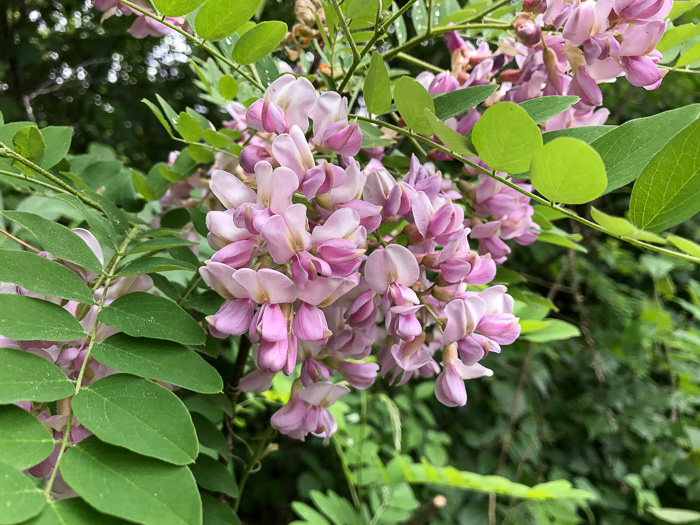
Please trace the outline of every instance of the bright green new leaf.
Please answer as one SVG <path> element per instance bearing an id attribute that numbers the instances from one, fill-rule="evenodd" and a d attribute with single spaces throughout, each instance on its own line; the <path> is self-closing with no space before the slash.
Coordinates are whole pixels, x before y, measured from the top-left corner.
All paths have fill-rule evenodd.
<path id="1" fill-rule="evenodd" d="M 696 42 L 695 44 L 685 51 L 680 56 L 676 64 L 676 67 L 683 67 L 694 63 L 700 60 L 700 42 Z"/>
<path id="2" fill-rule="evenodd" d="M 0 462 L 0 525 L 8 525 L 17 524 L 33 517 L 40 513 L 46 504 L 44 499 L 39 490 L 30 479 L 19 470 L 5 463 Z"/>
<path id="3" fill-rule="evenodd" d="M 139 523 L 154 525 L 202 525 L 202 511 L 201 502 L 194 478 L 187 467 L 173 465 L 151 458 L 139 455 L 122 448 L 109 445 L 92 436 L 71 448 L 65 455 L 61 465 L 61 473 L 68 485 L 98 511 Z"/>
<path id="4" fill-rule="evenodd" d="M 600 211 L 593 207 L 591 209 L 591 215 L 596 222 L 614 234 L 625 237 L 661 244 L 667 244 L 667 240 L 655 234 L 638 229 L 626 219 L 618 217 L 611 216 Z"/>
<path id="5" fill-rule="evenodd" d="M 432 135 L 432 129 L 424 115 L 424 109 L 428 109 L 431 113 L 435 114 L 435 106 L 432 98 L 421 84 L 409 77 L 405 76 L 398 79 L 395 86 L 394 93 L 394 98 L 396 106 L 401 116 L 409 127 L 418 133 L 425 135 Z"/>
<path id="6" fill-rule="evenodd" d="M 424 0 L 417 0 L 414 4 L 414 6 L 411 12 L 411 16 L 415 31 L 417 35 L 422 35 L 426 31 L 428 23 L 428 14 L 426 6 Z"/>
<path id="7" fill-rule="evenodd" d="M 577 96 L 544 96 L 526 101 L 517 104 L 521 107 L 526 110 L 535 123 L 539 124 L 561 113 L 580 100 Z"/>
<path id="8" fill-rule="evenodd" d="M 236 43 L 232 54 L 233 60 L 241 64 L 247 65 L 254 63 L 270 54 L 285 37 L 287 30 L 287 26 L 284 22 L 276 21 L 267 21 L 258 24 L 243 34 Z"/>
<path id="9" fill-rule="evenodd" d="M 223 76 L 219 79 L 218 86 L 220 92 L 223 97 L 227 100 L 234 100 L 238 92 L 238 85 L 236 81 L 232 76 L 227 74 Z"/>
<path id="10" fill-rule="evenodd" d="M 683 42 L 700 34 L 700 24 L 684 24 L 667 30 L 662 38 L 656 48 L 663 53 L 682 43 Z"/>
<path id="11" fill-rule="evenodd" d="M 179 344 L 167 341 L 131 337 L 125 334 L 115 334 L 93 348 L 92 356 L 100 362 L 115 369 L 147 378 L 169 383 L 198 392 L 208 394 L 221 392 L 223 387 L 222 379 L 216 370 L 197 353 Z"/>
<path id="12" fill-rule="evenodd" d="M 608 176 L 608 185 L 606 189 L 606 193 L 623 186 L 636 179 L 655 154 L 665 148 L 666 144 L 677 134 L 697 119 L 700 114 L 700 104 L 694 104 L 686 107 L 664 112 L 650 117 L 629 121 L 591 143 L 592 147 L 597 151 L 604 160 Z"/>
<path id="13" fill-rule="evenodd" d="M 667 238 L 674 246 L 688 254 L 696 257 L 700 257 L 700 245 L 697 244 L 687 239 L 674 235 Z"/>
<path id="14" fill-rule="evenodd" d="M 700 120 L 696 120 L 670 140 L 664 149 L 657 153 L 641 174 L 633 188 L 630 204 L 631 220 L 637 227 L 654 232 L 660 232 L 682 222 L 700 211 Z"/>
<path id="15" fill-rule="evenodd" d="M 53 303 L 32 297 L 13 294 L 0 294 L 0 333 L 8 338 L 22 341 L 31 340 L 70 341 L 86 337 L 86 333 L 76 318 L 66 310 Z"/>
<path id="16" fill-rule="evenodd" d="M 0 455 L 6 463 L 15 468 L 21 470 L 33 467 L 50 455 L 54 448 L 54 440 L 50 431 L 33 415 L 19 407 L 12 405 L 0 406 Z"/>
<path id="17" fill-rule="evenodd" d="M 42 513 L 29 521 L 22 525 L 128 525 L 128 522 L 115 517 L 109 516 L 99 513 L 79 498 L 70 498 L 50 502 L 44 509 Z"/>
<path id="18" fill-rule="evenodd" d="M 603 161 L 595 150 L 586 143 L 570 137 L 561 137 L 550 142 L 543 147 L 534 155 L 530 168 L 531 181 L 535 188 L 544 196 L 554 202 L 570 204 L 580 204 L 590 202 L 602 194 L 607 184 L 607 180 Z"/>
<path id="19" fill-rule="evenodd" d="M 154 0 L 155 6 L 160 13 L 170 17 L 179 17 L 188 14 L 193 11 L 202 4 L 203 0 Z"/>
<path id="20" fill-rule="evenodd" d="M 13 147 L 16 152 L 37 165 L 41 165 L 44 157 L 46 146 L 43 136 L 37 127 L 32 125 L 23 127 L 16 132 L 13 138 Z M 16 165 L 24 172 L 29 174 L 34 173 L 32 169 L 18 163 Z"/>
<path id="21" fill-rule="evenodd" d="M 34 354 L 11 348 L 0 348 L 0 404 L 6 404 L 24 401 L 48 402 L 69 397 L 74 391 L 74 386 L 56 365 Z"/>
<path id="22" fill-rule="evenodd" d="M 390 81 L 388 71 L 380 53 L 375 51 L 372 56 L 369 69 L 365 78 L 363 86 L 363 94 L 366 105 L 370 112 L 376 114 L 383 114 L 388 110 L 391 104 L 392 97 L 390 89 Z"/>
<path id="23" fill-rule="evenodd" d="M 441 121 L 427 109 L 424 110 L 425 117 L 431 128 L 434 134 L 438 136 L 445 146 L 454 152 L 465 155 L 475 155 L 470 146 L 469 140 L 464 136 L 452 129 Z"/>
<path id="24" fill-rule="evenodd" d="M 700 4 L 700 0 L 677 0 L 673 2 L 673 6 L 667 18 L 670 20 L 674 20 L 686 12 Z"/>
<path id="25" fill-rule="evenodd" d="M 195 28 L 198 35 L 207 40 L 219 40 L 228 36 L 234 32 L 241 26 L 251 19 L 261 4 L 261 0 L 205 0 L 202 6 L 198 12 L 195 21 Z"/>
<path id="26" fill-rule="evenodd" d="M 666 523 L 677 524 L 688 524 L 695 523 L 700 520 L 700 512 L 685 509 L 663 508 L 653 508 L 651 507 L 647 509 L 652 515 Z"/>
<path id="27" fill-rule="evenodd" d="M 198 444 L 193 423 L 189 413 L 180 399 L 167 389 L 147 379 L 127 374 L 116 374 L 101 379 L 78 393 L 73 399 L 71 405 L 81 423 L 104 442 L 124 447 L 137 453 L 156 458 L 178 465 L 185 465 L 194 461 L 198 453 Z"/>
<path id="28" fill-rule="evenodd" d="M 185 112 L 181 112 L 178 117 L 177 126 L 178 133 L 188 142 L 198 142 L 202 137 L 203 129 L 199 122 L 191 115 Z"/>
<path id="29" fill-rule="evenodd" d="M 49 169 L 57 164 L 62 160 L 69 151 L 72 138 L 72 129 L 67 126 L 50 126 L 40 130 L 45 143 L 45 151 L 43 160 L 40 166 L 45 169 Z"/>
<path id="30" fill-rule="evenodd" d="M 239 497 L 239 490 L 236 479 L 225 465 L 207 455 L 202 454 L 197 457 L 196 462 L 189 467 L 193 474 L 199 486 L 207 490 L 224 493 L 233 498 Z"/>
<path id="31" fill-rule="evenodd" d="M 523 338 L 529 341 L 539 343 L 571 339 L 580 335 L 579 329 L 575 326 L 564 321 L 556 319 L 549 319 L 547 326 L 539 330 L 525 334 Z"/>
<path id="32" fill-rule="evenodd" d="M 443 121 L 447 119 L 461 114 L 481 103 L 494 93 L 498 89 L 498 85 L 483 85 L 469 87 L 457 90 L 437 96 L 434 100 L 435 108 L 435 114 L 439 120 Z"/>
<path id="33" fill-rule="evenodd" d="M 28 212 L 16 211 L 4 211 L 0 213 L 10 220 L 22 226 L 32 233 L 38 240 L 43 248 L 56 258 L 65 260 L 79 265 L 96 273 L 102 272 L 102 265 L 95 255 L 82 238 L 63 225 L 57 223 Z"/>
<path id="34" fill-rule="evenodd" d="M 541 131 L 525 110 L 516 104 L 509 102 L 500 102 L 488 108 L 473 128 L 472 135 L 472 142 L 478 154 L 487 165 L 493 169 L 512 174 L 526 172 L 534 155 L 542 148 L 543 141 Z"/>
<path id="35" fill-rule="evenodd" d="M 77 274 L 65 266 L 33 253 L 14 250 L 0 250 L 0 282 L 6 282 L 15 284 L 35 293 L 53 297 L 73 300 L 88 304 L 94 304 L 93 294 L 84 282 Z"/>
<path id="36" fill-rule="evenodd" d="M 201 326 L 177 304 L 163 297 L 143 292 L 134 292 L 121 296 L 100 312 L 97 318 L 102 322 L 130 335 L 137 337 L 146 337 L 169 340 L 188 345 L 196 345 L 203 344 L 205 340 L 205 335 Z"/>

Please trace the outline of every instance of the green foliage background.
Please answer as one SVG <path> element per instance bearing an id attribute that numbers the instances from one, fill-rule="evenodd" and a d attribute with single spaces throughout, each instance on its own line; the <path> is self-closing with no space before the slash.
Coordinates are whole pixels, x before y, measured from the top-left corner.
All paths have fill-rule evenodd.
<path id="1" fill-rule="evenodd" d="M 245 523 L 287 523 L 306 513 L 315 524 L 312 507 L 331 509 L 334 503 L 318 493 L 333 491 L 348 501 L 351 497 L 343 469 L 351 469 L 361 487 L 359 497 L 377 501 L 393 491 L 396 508 L 389 506 L 383 515 L 389 523 L 393 511 L 400 523 L 406 516 L 395 508 L 413 511 L 439 493 L 448 503 L 429 523 L 487 524 L 488 495 L 435 485 L 414 484 L 415 497 L 399 483 L 378 490 L 372 486 L 397 451 L 418 463 L 423 456 L 429 464 L 487 475 L 497 473 L 527 486 L 562 478 L 599 496 L 583 513 L 563 501 L 538 503 L 499 497 L 499 516 L 509 523 L 657 523 L 646 508 L 657 506 L 700 510 L 700 421 L 696 410 L 700 402 L 700 276 L 693 264 L 639 252 L 630 246 L 590 230 L 580 231 L 587 254 L 539 242 L 531 248 L 515 250 L 508 267 L 520 269 L 531 290 L 550 298 L 558 310 L 553 316 L 579 326 L 582 335 L 571 340 L 539 343 L 517 342 L 487 364 L 496 371 L 493 379 L 468 382 L 469 402 L 463 409 L 448 409 L 434 399 L 430 381 L 393 389 L 381 380 L 366 394 L 353 395 L 341 407 L 351 424 L 342 424 L 336 441 L 328 445 L 315 438 L 303 443 L 281 438 L 272 449 L 262 441 L 256 456 L 265 460 L 248 487 L 238 513 Z M 117 158 L 146 172 L 175 146 L 140 100 L 161 92 L 176 107 L 195 107 L 217 124 L 228 117 L 218 107 L 201 103 L 187 59 L 190 48 L 170 38 L 135 40 L 126 31 L 132 20 L 115 18 L 100 26 L 99 13 L 79 1 L 6 0 L 0 7 L 0 109 L 8 120 L 34 120 L 41 125 L 68 125 L 74 130 L 73 152 L 81 153 L 109 146 Z M 610 123 L 616 124 L 699 101 L 700 76 L 669 72 L 660 90 L 647 92 L 623 82 L 604 87 L 605 105 L 611 109 Z M 253 401 L 240 410 L 246 425 L 238 433 L 254 447 L 268 425 L 269 407 Z M 294 22 L 291 2 L 268 2 L 263 19 Z M 615 193 L 597 202 L 599 210 L 621 217 L 626 209 L 628 196 Z M 417 58 L 436 64 L 448 64 L 448 53 L 432 46 L 413 50 Z M 700 226 L 697 217 L 676 229 L 679 235 L 697 240 Z M 0 184 L 7 208 L 20 198 Z M 691 10 L 685 21 L 698 21 Z M 564 229 L 579 230 L 573 221 Z M 577 211 L 588 217 L 585 205 Z M 421 68 L 408 66 L 415 75 Z"/>

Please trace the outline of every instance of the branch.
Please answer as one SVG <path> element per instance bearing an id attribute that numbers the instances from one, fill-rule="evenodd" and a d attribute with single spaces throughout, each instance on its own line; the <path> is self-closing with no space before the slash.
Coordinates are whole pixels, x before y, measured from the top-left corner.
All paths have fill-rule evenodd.
<path id="1" fill-rule="evenodd" d="M 404 128 L 390 124 L 386 122 L 363 116 L 350 114 L 350 116 L 397 132 L 414 139 L 451 156 L 456 160 L 498 181 L 512 189 L 528 197 L 539 204 L 549 207 L 574 220 L 591 228 L 633 245 L 667 255 L 700 264 L 700 257 L 695 256 L 657 246 L 649 243 L 618 234 L 592 221 L 580 216 L 575 212 L 520 187 L 508 179 L 502 177 L 461 155 L 456 153 L 426 137 Z"/>
<path id="2" fill-rule="evenodd" d="M 179 27 L 165 20 L 165 17 L 160 16 L 128 0 L 120 0 L 121 3 L 140 13 L 145 16 L 157 21 L 175 31 L 194 43 L 200 46 L 213 56 L 225 63 L 260 90 L 264 92 L 265 90 L 262 84 L 246 73 L 234 62 L 226 57 L 209 44 L 203 39 L 191 34 Z"/>

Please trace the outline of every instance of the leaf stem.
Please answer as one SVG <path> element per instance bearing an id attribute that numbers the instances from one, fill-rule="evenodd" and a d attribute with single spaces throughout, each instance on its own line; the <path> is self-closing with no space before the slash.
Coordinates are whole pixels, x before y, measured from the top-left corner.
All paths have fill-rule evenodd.
<path id="1" fill-rule="evenodd" d="M 104 214 L 101 206 L 91 199 L 85 196 L 79 191 L 69 185 L 62 180 L 16 152 L 0 141 L 0 156 L 14 160 L 30 168 L 50 180 L 64 191 L 77 197 L 87 205 Z M 8 174 L 8 172 L 3 172 L 3 174 Z"/>
<path id="2" fill-rule="evenodd" d="M 358 115 L 351 115 L 351 117 L 377 125 L 395 131 L 449 155 L 455 159 L 517 191 L 542 205 L 549 207 L 574 220 L 591 228 L 633 245 L 667 255 L 700 264 L 700 257 L 668 249 L 615 233 L 602 226 L 579 215 L 575 212 L 522 188 L 510 180 L 502 177 L 491 171 L 477 164 L 465 157 L 448 149 L 448 148 L 410 130 L 371 118 Z"/>
<path id="3" fill-rule="evenodd" d="M 203 39 L 193 35 L 173 24 L 166 21 L 163 16 L 158 15 L 128 0 L 120 1 L 120 2 L 143 15 L 159 22 L 180 34 L 189 40 L 205 49 L 210 54 L 223 62 L 229 66 L 261 91 L 265 91 L 264 87 L 257 81 L 240 68 L 240 66 L 230 59 L 226 57 L 209 44 Z"/>
<path id="4" fill-rule="evenodd" d="M 338 16 L 339 22 L 342 29 L 345 35 L 352 52 L 354 58 L 354 62 L 358 62 L 361 60 L 361 56 L 358 50 L 346 21 L 345 16 L 342 11 L 337 1 L 338 0 L 331 0 L 331 3 Z"/>

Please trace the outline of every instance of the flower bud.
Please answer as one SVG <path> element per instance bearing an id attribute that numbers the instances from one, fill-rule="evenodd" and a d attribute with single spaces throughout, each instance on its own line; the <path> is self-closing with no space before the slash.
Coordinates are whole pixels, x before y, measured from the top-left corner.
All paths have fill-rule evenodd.
<path id="1" fill-rule="evenodd" d="M 517 20 L 514 25 L 514 28 L 517 39 L 526 46 L 533 47 L 540 43 L 541 35 L 541 27 L 532 19 L 523 17 Z"/>
<path id="2" fill-rule="evenodd" d="M 540 14 L 544 13 L 547 7 L 547 3 L 546 0 L 523 0 L 523 11 L 526 12 Z"/>

